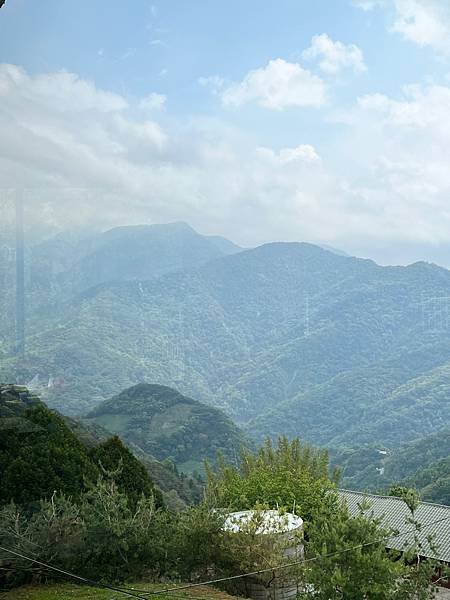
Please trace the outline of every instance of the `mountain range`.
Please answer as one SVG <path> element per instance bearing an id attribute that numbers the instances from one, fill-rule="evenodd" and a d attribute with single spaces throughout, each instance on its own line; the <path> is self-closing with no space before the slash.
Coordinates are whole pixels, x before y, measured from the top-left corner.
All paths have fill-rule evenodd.
<path id="1" fill-rule="evenodd" d="M 10 355 L 5 341 L 0 368 L 0 380 L 34 381 L 50 405 L 70 414 L 84 414 L 121 390 L 142 382 L 174 387 L 183 395 L 222 409 L 257 440 L 279 434 L 298 435 L 315 444 L 342 447 L 376 443 L 396 447 L 450 425 L 450 271 L 431 264 L 418 263 L 405 267 L 382 267 L 371 261 L 343 255 L 306 243 L 271 243 L 251 249 L 241 249 L 226 240 L 201 236 L 184 224 L 116 229 L 88 242 L 51 241 L 28 253 L 35 285 L 29 281 L 27 354 L 24 360 Z M 1 331 L 3 340 L 7 339 L 10 323 Z"/>

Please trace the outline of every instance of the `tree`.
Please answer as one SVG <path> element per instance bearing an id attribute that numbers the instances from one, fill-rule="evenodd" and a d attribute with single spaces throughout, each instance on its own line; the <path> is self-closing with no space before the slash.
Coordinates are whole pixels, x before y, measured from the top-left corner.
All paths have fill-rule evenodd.
<path id="1" fill-rule="evenodd" d="M 393 535 L 393 531 L 367 513 L 368 507 L 362 504 L 359 516 L 352 517 L 334 492 L 334 482 L 328 477 L 328 457 L 326 452 L 315 449 L 297 440 L 290 442 L 285 438 L 280 438 L 275 448 L 269 440 L 256 454 L 244 452 L 237 468 L 220 461 L 217 472 L 207 469 L 207 498 L 214 506 L 233 510 L 252 509 L 258 506 L 283 509 L 295 512 L 306 521 L 306 561 L 301 573 L 296 574 L 300 585 L 304 585 L 303 597 L 318 600 L 426 600 L 435 596 L 431 583 L 432 563 L 419 564 L 416 559 L 418 548 L 416 543 L 410 544 L 403 553 L 386 551 L 386 538 Z M 254 557 L 259 555 L 259 565 L 277 566 L 276 557 L 263 552 L 259 536 L 245 536 L 240 548 L 238 536 L 225 548 L 243 570 L 254 570 Z M 417 497 L 411 491 L 405 491 L 404 498 L 411 510 L 417 506 Z M 252 551 L 246 554 L 244 547 Z"/>
<path id="2" fill-rule="evenodd" d="M 233 510 L 251 509 L 258 505 L 262 505 L 272 509 L 281 508 L 294 512 L 308 521 L 312 514 L 322 502 L 328 493 L 334 486 L 328 475 L 328 455 L 326 451 L 316 449 L 295 439 L 290 443 L 286 437 L 280 437 L 275 448 L 268 438 L 263 447 L 255 454 L 247 450 L 242 452 L 238 466 L 227 465 L 223 460 L 219 460 L 217 473 L 207 466 L 207 488 L 206 493 L 208 500 L 212 505 Z"/>
<path id="3" fill-rule="evenodd" d="M 167 542 L 164 536 L 169 515 L 155 507 L 153 497 L 141 497 L 133 507 L 126 494 L 119 491 L 115 482 L 101 475 L 95 484 L 88 484 L 88 488 L 76 502 L 63 494 L 55 494 L 48 500 L 43 500 L 31 516 L 12 503 L 0 509 L 0 545 L 86 577 L 111 581 L 122 581 L 126 579 L 158 575 L 165 566 L 167 551 Z M 10 554 L 0 551 L 0 587 L 17 585 L 28 581 L 51 578 L 51 573 L 34 563 L 16 558 L 12 560 Z"/>
<path id="4" fill-rule="evenodd" d="M 358 517 L 351 518 L 345 506 L 338 506 L 333 502 L 325 512 L 323 508 L 320 516 L 312 521 L 309 533 L 309 542 L 306 547 L 308 559 L 320 558 L 307 563 L 304 578 L 314 588 L 304 596 L 324 600 L 361 600 L 366 598 L 381 600 L 393 599 L 397 581 L 402 574 L 399 565 L 390 559 L 385 549 L 384 539 L 391 532 L 382 528 L 379 521 L 364 516 L 364 509 Z"/>

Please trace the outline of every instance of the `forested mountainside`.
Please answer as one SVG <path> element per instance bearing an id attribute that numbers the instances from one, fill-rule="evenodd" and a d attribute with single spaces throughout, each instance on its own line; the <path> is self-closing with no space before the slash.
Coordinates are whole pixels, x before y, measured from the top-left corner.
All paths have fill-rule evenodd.
<path id="1" fill-rule="evenodd" d="M 27 309 L 29 318 L 40 318 L 53 312 L 57 306 L 89 288 L 107 282 L 149 279 L 169 272 L 196 267 L 214 258 L 238 252 L 241 248 L 221 236 L 202 236 L 185 223 L 178 223 L 118 227 L 102 233 L 65 233 L 36 244 L 26 249 L 25 267 L 26 271 Z M 13 310 L 15 265 L 12 240 L 6 240 L 5 250 L 10 248 L 10 252 L 4 252 L 0 263 L 0 279 L 3 283 L 3 293 L 0 299 L 0 337 L 0 353 L 7 351 L 7 339 L 13 334 L 14 314 Z"/>
<path id="2" fill-rule="evenodd" d="M 161 502 L 163 497 L 166 504 L 176 508 L 199 500 L 202 492 L 201 482 L 177 473 L 176 466 L 168 462 L 164 464 L 131 443 L 128 449 L 117 436 L 98 425 L 64 416 L 48 409 L 42 401 L 23 386 L 0 384 L 0 476 L 2 483 L 0 494 L 0 502 L 6 502 L 13 497 L 26 503 L 34 502 L 43 497 L 49 497 L 55 489 L 72 495 L 84 492 L 87 481 L 95 481 L 102 470 L 99 466 L 100 461 L 103 468 L 114 470 L 122 463 L 122 472 L 117 482 L 136 500 L 141 491 L 155 494 Z"/>
<path id="3" fill-rule="evenodd" d="M 380 492 L 386 492 L 392 486 L 397 485 L 417 488 L 423 500 L 446 504 L 450 504 L 450 427 L 445 429 L 395 448 L 390 448 L 379 446 L 369 446 L 353 449 L 332 450 L 330 454 L 332 466 L 339 466 L 342 475 L 341 484 L 344 488 Z"/>
<path id="4" fill-rule="evenodd" d="M 98 424 L 117 434 L 127 442 L 131 443 L 160 460 L 171 459 L 179 470 L 188 473 L 195 471 L 202 472 L 205 459 L 214 464 L 219 453 L 229 462 L 234 463 L 242 448 L 250 444 L 236 425 L 219 409 L 206 405 L 182 395 L 175 390 L 165 386 L 145 384 L 139 384 L 102 403 L 87 415 L 85 422 Z"/>
<path id="5" fill-rule="evenodd" d="M 154 494 L 157 502 L 162 503 L 162 494 L 156 490 L 146 469 L 122 443 L 118 437 L 111 438 L 91 449 L 85 447 L 67 425 L 62 416 L 48 409 L 44 404 L 28 393 L 26 389 L 1 385 L 0 390 L 0 426 L 2 433 L 0 440 L 0 479 L 2 483 L 0 491 L 0 505 L 5 504 L 12 500 L 26 507 L 34 506 L 42 498 L 50 499 L 55 490 L 76 497 L 85 491 L 90 482 L 94 484 L 102 469 L 114 471 L 121 468 L 116 480 L 118 488 L 126 494 L 130 502 L 135 504 L 143 492 L 145 495 Z M 20 419 L 20 426 L 16 427 L 12 413 Z M 29 424 L 25 430 L 23 424 Z"/>
<path id="6" fill-rule="evenodd" d="M 450 425 L 449 397 L 450 371 L 450 271 L 429 264 L 417 263 L 407 267 L 381 267 L 372 261 L 342 256 L 307 243 L 273 243 L 211 260 L 196 268 L 181 270 L 144 280 L 110 282 L 97 285 L 41 313 L 39 320 L 30 315 L 27 357 L 23 361 L 12 358 L 1 361 L 0 376 L 5 379 L 44 381 L 48 404 L 74 414 L 84 413 L 119 391 L 143 381 L 176 387 L 182 394 L 222 408 L 257 439 L 277 434 L 298 435 L 319 445 L 340 446 L 380 443 L 393 447 Z"/>

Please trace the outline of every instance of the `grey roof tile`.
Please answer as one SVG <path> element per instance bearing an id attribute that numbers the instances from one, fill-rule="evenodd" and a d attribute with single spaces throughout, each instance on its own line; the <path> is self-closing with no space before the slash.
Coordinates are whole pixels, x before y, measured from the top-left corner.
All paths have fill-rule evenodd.
<path id="1" fill-rule="evenodd" d="M 450 506 L 421 502 L 414 514 L 414 518 L 421 524 L 422 528 L 419 538 L 423 546 L 420 554 L 425 557 L 433 558 L 450 563 Z M 359 514 L 361 505 L 365 499 L 370 506 L 365 514 L 373 514 L 374 517 L 382 519 L 382 524 L 393 529 L 401 534 L 410 531 L 414 526 L 406 520 L 411 517 L 411 513 L 403 500 L 397 497 L 371 494 L 346 490 L 338 490 L 338 494 L 347 505 L 350 513 L 355 516 Z M 393 537 L 387 540 L 386 547 L 399 550 L 404 550 L 406 541 L 409 545 L 413 540 L 413 532 L 397 537 Z M 435 548 L 436 552 L 430 546 L 427 540 L 431 533 L 433 537 L 432 544 Z"/>

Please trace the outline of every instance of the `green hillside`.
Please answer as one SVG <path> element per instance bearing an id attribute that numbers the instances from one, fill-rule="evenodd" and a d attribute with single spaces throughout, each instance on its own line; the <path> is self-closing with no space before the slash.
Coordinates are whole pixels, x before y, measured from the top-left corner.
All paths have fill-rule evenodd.
<path id="1" fill-rule="evenodd" d="M 163 463 L 130 442 L 127 448 L 110 432 L 93 421 L 83 421 L 50 411 L 38 397 L 22 386 L 0 384 L 0 474 L 5 484 L 0 492 L 0 502 L 11 497 L 24 497 L 24 501 L 34 501 L 42 496 L 51 495 L 55 489 L 74 494 L 84 489 L 85 478 L 94 479 L 99 475 L 98 466 L 100 461 L 105 468 L 114 470 L 121 461 L 125 469 L 118 484 L 126 489 L 129 496 L 136 499 L 136 489 L 155 493 L 161 499 L 160 490 L 166 505 L 175 509 L 200 501 L 203 487 L 202 482 L 179 473 L 172 463 Z M 36 482 L 30 489 L 24 488 L 22 484 L 25 471 L 27 478 Z M 153 489 L 152 481 L 156 483 L 157 490 Z"/>
<path id="2" fill-rule="evenodd" d="M 119 435 L 126 441 L 135 445 L 144 451 L 160 460 L 171 459 L 177 466 L 183 472 L 202 471 L 204 459 L 214 463 L 219 451 L 227 460 L 234 461 L 242 446 L 249 444 L 242 433 L 226 415 L 219 410 L 182 395 L 175 390 L 164 386 L 141 384 L 128 389 L 97 407 L 87 415 L 85 422 L 94 422 Z"/>
<path id="3" fill-rule="evenodd" d="M 446 428 L 440 431 L 395 448 L 369 446 L 351 449 L 332 450 L 331 455 L 331 465 L 340 467 L 342 474 L 342 485 L 347 488 L 374 491 L 386 491 L 393 485 L 398 485 L 416 488 L 424 500 L 439 503 L 450 504 L 450 428 Z"/>
<path id="4" fill-rule="evenodd" d="M 214 258 L 239 252 L 241 248 L 230 241 L 219 236 L 202 236 L 185 223 L 177 222 L 166 224 L 117 227 L 102 233 L 89 232 L 63 233 L 25 248 L 25 272 L 27 299 L 27 316 L 31 325 L 37 319 L 51 318 L 55 310 L 90 288 L 108 282 L 145 280 L 175 271 L 194 268 Z M 4 283 L 0 301 L 0 356 L 12 349 L 14 333 L 15 269 L 14 255 L 10 253 L 0 263 L 0 280 Z"/>
<path id="5" fill-rule="evenodd" d="M 408 478 L 402 482 L 404 486 L 413 487 L 417 489 L 424 500 L 441 504 L 450 505 L 450 456 L 418 470 L 413 477 Z"/>
<path id="6" fill-rule="evenodd" d="M 341 447 L 376 443 L 394 447 L 450 425 L 450 321 L 446 317 L 445 299 L 450 296 L 450 271 L 423 262 L 406 267 L 381 267 L 372 261 L 341 256 L 309 244 L 275 243 L 210 260 L 197 268 L 168 273 L 152 279 L 103 283 L 74 295 L 37 319 L 30 318 L 27 356 L 23 361 L 11 357 L 1 362 L 0 377 L 23 382 L 38 379 L 48 404 L 70 414 L 83 414 L 120 391 L 143 381 L 177 388 L 180 393 L 224 410 L 258 440 L 279 434 L 296 435 L 316 444 Z"/>

